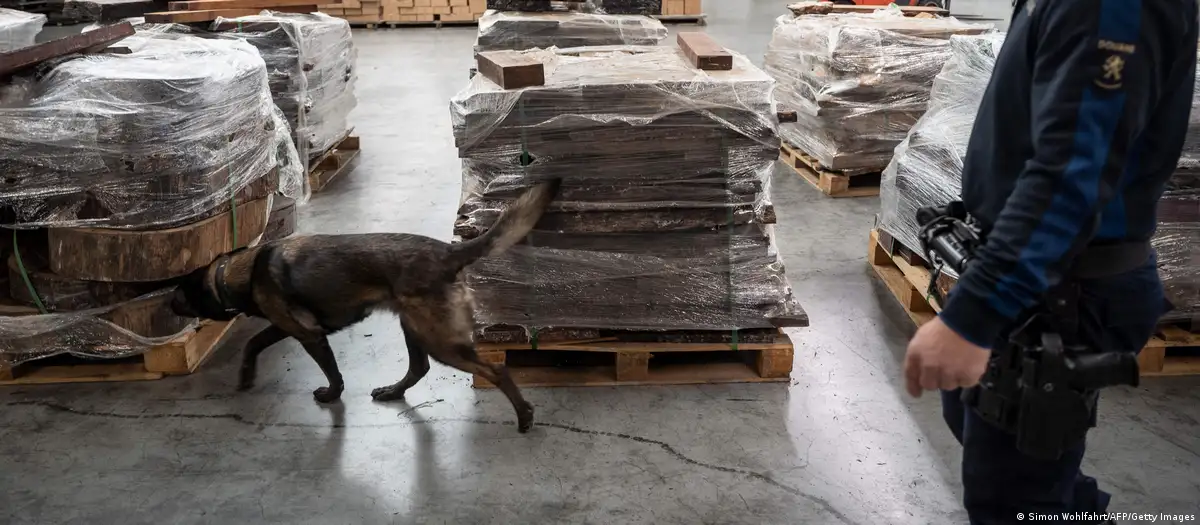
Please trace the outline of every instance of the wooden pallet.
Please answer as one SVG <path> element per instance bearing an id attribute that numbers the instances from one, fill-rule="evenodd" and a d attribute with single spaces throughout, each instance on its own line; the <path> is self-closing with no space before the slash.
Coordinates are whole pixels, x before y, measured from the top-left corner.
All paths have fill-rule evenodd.
<path id="1" fill-rule="evenodd" d="M 927 294 L 931 273 L 922 265 L 923 261 L 911 259 L 911 252 L 897 247 L 899 243 L 895 243 L 890 250 L 886 248 L 890 238 L 887 234 L 878 230 L 871 230 L 868 256 L 868 262 L 914 323 L 920 326 L 932 320 L 941 309 Z M 1200 334 L 1192 333 L 1172 325 L 1162 325 L 1138 355 L 1141 377 L 1192 375 L 1200 374 Z M 953 279 L 946 277 L 937 284 L 942 294 L 946 294 L 953 285 Z"/>
<path id="2" fill-rule="evenodd" d="M 359 137 L 351 134 L 352 129 L 333 147 L 313 159 L 310 163 L 308 178 L 310 188 L 313 193 L 320 192 L 338 177 L 353 170 L 353 165 L 352 161 L 356 159 L 360 152 L 360 144 Z"/>
<path id="3" fill-rule="evenodd" d="M 816 158 L 785 142 L 781 146 L 781 160 L 792 169 L 806 181 L 826 195 L 832 197 L 855 197 L 878 196 L 880 191 L 881 171 L 850 174 L 843 172 L 824 169 Z"/>
<path id="4" fill-rule="evenodd" d="M 212 356 L 222 339 L 242 318 L 240 317 L 228 322 L 203 321 L 197 330 L 190 331 L 141 355 L 132 358 L 110 361 L 90 361 L 69 359 L 70 363 L 63 364 L 61 359 L 51 358 L 44 361 L 27 362 L 14 368 L 0 367 L 0 385 L 16 385 L 157 380 L 169 375 L 186 375 L 194 372 Z"/>
<path id="5" fill-rule="evenodd" d="M 539 344 L 535 350 L 527 343 L 479 343 L 476 348 L 485 361 L 506 365 L 517 385 L 533 387 L 706 384 L 753 382 L 784 382 L 789 380 L 793 364 L 793 346 L 787 335 L 780 333 L 774 343 L 739 344 L 736 351 L 729 343 L 652 343 L 593 340 L 566 341 Z M 478 388 L 489 388 L 494 386 L 481 377 L 475 375 L 473 385 Z"/>

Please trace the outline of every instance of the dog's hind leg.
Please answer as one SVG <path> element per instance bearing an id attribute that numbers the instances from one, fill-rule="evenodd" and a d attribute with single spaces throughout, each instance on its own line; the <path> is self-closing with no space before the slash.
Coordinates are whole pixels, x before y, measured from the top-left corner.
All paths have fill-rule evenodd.
<path id="1" fill-rule="evenodd" d="M 533 424 L 534 407 L 524 399 L 520 391 L 511 377 L 506 367 L 502 365 L 486 363 L 477 354 L 473 346 L 460 344 L 450 348 L 448 352 L 439 352 L 431 354 L 435 359 L 447 365 L 466 372 L 480 375 L 499 388 L 511 402 L 517 414 L 519 432 L 524 433 L 530 430 Z"/>
<path id="2" fill-rule="evenodd" d="M 372 398 L 377 401 L 389 401 L 403 398 L 406 391 L 417 383 L 426 375 L 430 368 L 429 358 L 417 336 L 402 320 L 401 325 L 408 351 L 409 359 L 409 369 L 405 377 L 395 384 L 374 389 L 371 393 Z"/>
<path id="3" fill-rule="evenodd" d="M 240 391 L 249 390 L 255 383 L 257 359 L 260 353 L 269 347 L 288 337 L 287 333 L 272 324 L 258 333 L 249 340 L 243 350 L 243 362 L 240 370 L 239 381 L 237 389 Z"/>
<path id="4" fill-rule="evenodd" d="M 338 400 L 344 389 L 344 382 L 334 355 L 326 337 L 322 335 L 314 335 L 309 337 L 297 338 L 307 352 L 319 366 L 329 383 L 328 387 L 320 387 L 313 391 L 314 399 L 319 402 L 328 403 Z"/>

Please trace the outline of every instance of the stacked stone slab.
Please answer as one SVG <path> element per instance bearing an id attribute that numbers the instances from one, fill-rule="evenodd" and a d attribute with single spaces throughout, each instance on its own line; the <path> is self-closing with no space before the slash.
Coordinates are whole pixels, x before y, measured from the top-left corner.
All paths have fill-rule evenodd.
<path id="1" fill-rule="evenodd" d="M 775 218 L 766 187 L 779 148 L 769 77 L 737 53 L 731 71 L 703 71 L 693 68 L 676 48 L 625 46 L 523 51 L 545 65 L 545 85 L 506 91 L 480 74 L 452 100 L 455 139 L 463 164 L 463 197 L 455 233 L 469 239 L 487 230 L 507 203 L 532 184 L 555 177 L 564 180 L 560 194 L 529 238 L 503 255 L 482 261 L 469 270 L 468 281 L 478 305 L 477 320 L 482 327 L 594 327 L 630 330 L 715 330 L 756 329 L 805 324 L 806 318 L 794 301 L 770 231 Z"/>
<path id="2" fill-rule="evenodd" d="M 814 157 L 827 169 L 847 171 L 877 171 L 887 165 L 895 148 L 925 111 L 934 78 L 950 56 L 949 38 L 954 35 L 982 33 L 990 26 L 964 23 L 952 18 L 927 18 L 907 17 L 896 8 L 867 14 L 787 15 L 778 18 L 766 56 L 766 69 L 778 82 L 776 96 L 781 107 L 800 112 L 798 121 L 781 126 L 782 138 Z"/>
<path id="3" fill-rule="evenodd" d="M 557 13 L 499 11 L 488 11 L 480 19 L 475 51 L 510 50 L 521 50 L 552 47 L 565 48 L 612 45 L 656 45 L 666 37 L 667 31 L 661 22 L 647 16 L 580 13 L 573 12 Z"/>

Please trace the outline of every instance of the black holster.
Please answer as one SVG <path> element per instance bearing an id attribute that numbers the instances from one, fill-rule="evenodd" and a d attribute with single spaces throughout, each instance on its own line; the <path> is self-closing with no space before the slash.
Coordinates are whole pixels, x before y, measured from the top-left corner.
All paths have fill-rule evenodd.
<path id="1" fill-rule="evenodd" d="M 1096 407 L 1100 389 L 1108 386 L 1137 385 L 1139 373 L 1135 354 L 1122 352 L 1102 353 L 1090 348 L 1080 333 L 1079 312 L 1080 288 L 1078 276 L 1066 280 L 1047 294 L 1044 304 L 1012 331 L 1003 347 L 993 349 L 993 355 L 980 384 L 963 392 L 963 402 L 985 421 L 1016 436 L 1017 449 L 1032 457 L 1048 460 L 1057 459 L 1066 450 L 1083 440 L 1096 422 Z M 1109 265 L 1103 270 L 1115 273 L 1125 271 L 1138 257 L 1136 252 L 1118 258 L 1128 262 L 1120 266 Z M 1096 264 L 1081 274 L 1087 277 L 1097 276 Z M 1113 251 L 1107 249 L 1096 257 L 1112 257 Z"/>

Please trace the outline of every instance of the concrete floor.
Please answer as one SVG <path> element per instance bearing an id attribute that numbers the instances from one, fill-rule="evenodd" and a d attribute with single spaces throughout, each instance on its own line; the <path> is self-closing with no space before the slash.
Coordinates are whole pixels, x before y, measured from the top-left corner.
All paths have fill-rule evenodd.
<path id="1" fill-rule="evenodd" d="M 782 169 L 774 181 L 778 240 L 797 294 L 812 318 L 812 328 L 791 331 L 798 350 L 791 384 L 561 389 L 525 389 L 542 425 L 526 436 L 516 433 L 509 404 L 497 392 L 471 390 L 468 377 L 438 365 L 403 403 L 375 404 L 367 392 L 402 377 L 408 364 L 396 321 L 376 316 L 332 340 L 348 384 L 341 404 L 320 407 L 310 398 L 322 375 L 297 345 L 286 343 L 263 355 L 258 386 L 248 393 L 235 393 L 236 361 L 245 336 L 235 337 L 196 375 L 153 382 L 9 388 L 0 391 L 0 523 L 159 524 L 591 523 L 718 524 L 965 524 L 959 501 L 957 447 L 941 422 L 935 395 L 913 400 L 903 393 L 898 371 L 911 324 L 865 264 L 866 238 L 879 204 L 877 199 L 825 199 Z M 359 107 L 352 117 L 364 149 L 357 171 L 303 208 L 300 227 L 307 232 L 405 231 L 449 239 L 461 180 L 452 143 L 447 100 L 466 80 L 474 28 L 356 31 L 360 53 Z M 1113 511 L 1200 513 L 1200 378 L 1151 379 L 1138 388 L 1107 391 L 1086 466 L 1116 497 Z M 708 1 L 709 33 L 760 61 L 781 1 Z"/>

